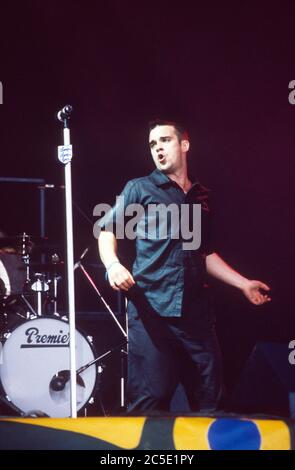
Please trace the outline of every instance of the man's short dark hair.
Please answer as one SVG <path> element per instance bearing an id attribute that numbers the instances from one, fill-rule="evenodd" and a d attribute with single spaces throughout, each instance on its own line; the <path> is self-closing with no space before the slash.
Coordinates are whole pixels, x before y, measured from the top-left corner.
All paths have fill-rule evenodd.
<path id="1" fill-rule="evenodd" d="M 164 125 L 173 126 L 175 130 L 175 131 L 179 141 L 180 142 L 183 140 L 188 140 L 189 138 L 187 130 L 180 124 L 176 122 L 172 121 L 157 119 L 156 120 L 150 121 L 149 124 L 149 132 L 158 126 L 166 126 Z"/>

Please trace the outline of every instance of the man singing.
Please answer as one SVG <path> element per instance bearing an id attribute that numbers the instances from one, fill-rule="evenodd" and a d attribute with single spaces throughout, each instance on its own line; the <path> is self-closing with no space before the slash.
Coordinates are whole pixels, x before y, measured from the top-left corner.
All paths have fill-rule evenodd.
<path id="1" fill-rule="evenodd" d="M 206 273 L 240 290 L 256 306 L 269 302 L 269 287 L 260 281 L 247 279 L 224 262 L 211 245 L 210 234 L 208 190 L 188 176 L 187 155 L 190 145 L 187 132 L 178 123 L 167 121 L 155 121 L 149 127 L 149 145 L 156 169 L 149 175 L 129 181 L 122 192 L 120 200 L 99 223 L 101 230 L 98 239 L 100 256 L 106 268 L 109 282 L 113 289 L 125 291 L 128 299 L 129 343 L 128 366 L 128 411 L 134 413 L 147 413 L 151 411 L 167 411 L 177 384 L 181 381 L 185 386 L 192 411 L 211 412 L 217 410 L 222 393 L 222 381 L 219 349 L 214 329 L 214 321 L 204 280 Z M 122 215 L 127 207 L 142 207 L 141 218 L 137 224 L 135 244 L 136 255 L 131 272 L 121 263 L 118 255 L 115 220 L 122 220 Z M 179 209 L 177 217 L 166 217 L 166 230 L 164 237 L 159 226 L 162 213 L 169 213 L 165 208 Z M 158 212 L 148 210 L 156 207 L 160 208 Z M 186 233 L 191 233 L 191 241 L 187 239 Z M 151 235 L 150 228 L 156 228 Z"/>

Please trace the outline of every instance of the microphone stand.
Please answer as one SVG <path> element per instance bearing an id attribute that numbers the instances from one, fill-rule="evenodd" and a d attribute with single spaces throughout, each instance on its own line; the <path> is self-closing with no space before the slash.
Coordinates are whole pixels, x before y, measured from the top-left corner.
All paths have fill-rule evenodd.
<path id="1" fill-rule="evenodd" d="M 80 258 L 80 261 L 75 265 L 80 268 L 82 272 L 90 284 L 93 288 L 97 295 L 100 299 L 115 322 L 125 339 L 127 339 L 127 334 L 116 317 L 114 313 L 101 294 L 99 290 L 91 277 L 83 265 Z"/>
<path id="2" fill-rule="evenodd" d="M 63 131 L 64 145 L 58 146 L 58 160 L 64 164 L 65 182 L 65 197 L 66 219 L 66 241 L 67 263 L 67 276 L 68 298 L 69 321 L 70 343 L 70 365 L 71 415 L 72 419 L 77 417 L 77 395 L 76 372 L 76 337 L 75 314 L 75 297 L 74 272 L 73 230 L 72 201 L 71 161 L 72 159 L 72 146 L 70 143 L 70 136 L 69 121 L 70 115 L 73 109 L 71 105 L 67 105 L 57 113 L 57 119 L 63 123 Z"/>
<path id="3" fill-rule="evenodd" d="M 120 406 L 122 410 L 124 409 L 126 404 L 125 391 L 125 375 L 126 377 L 125 368 L 125 359 L 128 353 L 125 349 L 127 345 L 128 349 L 128 329 L 127 310 L 125 305 L 126 325 L 126 332 L 123 328 L 110 307 L 105 300 L 94 281 L 85 267 L 82 262 L 83 262 L 85 255 L 89 252 L 90 246 L 84 250 L 79 259 L 74 265 L 74 269 L 79 268 L 82 272 L 89 283 L 92 287 L 99 298 L 104 305 L 106 309 L 109 313 L 119 329 L 124 338 L 124 342 L 120 346 L 120 392 Z M 105 355 L 99 357 L 93 361 L 95 362 Z M 108 354 L 118 348 L 114 348 L 114 349 L 105 354 Z M 77 373 L 83 371 L 79 369 Z M 92 361 L 89 365 L 93 365 Z M 120 296 L 119 301 L 120 303 Z"/>

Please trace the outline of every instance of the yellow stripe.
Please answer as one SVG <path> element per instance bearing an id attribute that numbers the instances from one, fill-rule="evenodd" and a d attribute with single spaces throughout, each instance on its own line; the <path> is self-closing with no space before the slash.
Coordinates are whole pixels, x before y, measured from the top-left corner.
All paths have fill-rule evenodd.
<path id="1" fill-rule="evenodd" d="M 68 418 L 18 418 L 0 419 L 0 421 L 13 422 L 84 434 L 84 435 L 107 442 L 124 449 L 132 449 L 137 447 L 140 441 L 146 418 L 142 417 L 106 417 L 91 417 L 74 419 Z M 210 427 L 216 419 L 212 418 L 180 417 L 175 419 L 173 433 L 173 437 L 175 449 L 180 450 L 209 450 L 208 433 Z M 250 419 L 257 427 L 261 436 L 261 450 L 291 450 L 291 443 L 290 432 L 286 423 L 278 420 L 258 420 Z"/>
<path id="2" fill-rule="evenodd" d="M 179 417 L 175 419 L 174 429 L 173 430 L 173 437 L 175 449 L 180 450 L 210 450 L 208 439 L 208 432 L 211 425 L 215 420 L 214 418 Z"/>
<path id="3" fill-rule="evenodd" d="M 252 419 L 251 421 L 255 423 L 260 433 L 261 437 L 261 443 L 260 450 L 291 450 L 291 445 L 290 432 L 287 425 L 283 421 L 275 420 L 256 420 Z"/>
<path id="4" fill-rule="evenodd" d="M 110 417 L 104 418 L 89 417 L 76 419 L 66 418 L 33 418 L 23 418 L 1 419 L 0 421 L 14 422 L 61 430 L 84 434 L 91 437 L 102 440 L 122 448 L 128 449 L 132 449 L 137 447 L 140 441 L 142 432 L 146 419 L 145 417 L 135 418 L 131 417 L 126 418 Z"/>

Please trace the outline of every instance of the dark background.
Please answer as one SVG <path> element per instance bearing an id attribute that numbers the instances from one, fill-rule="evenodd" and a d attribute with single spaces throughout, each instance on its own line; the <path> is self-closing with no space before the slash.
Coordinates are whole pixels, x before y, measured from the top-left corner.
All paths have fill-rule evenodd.
<path id="1" fill-rule="evenodd" d="M 294 53 L 295 2 L 202 2 L 62 1 L 15 1 L 1 7 L 0 54 L 0 79 L 3 84 L 4 103 L 0 105 L 1 135 L 0 143 L 1 163 L 0 176 L 39 177 L 57 185 L 63 184 L 63 166 L 56 161 L 56 146 L 62 143 L 61 127 L 54 117 L 57 110 L 69 102 L 74 108 L 71 129 L 74 154 L 72 169 L 73 195 L 75 202 L 92 221 L 93 206 L 101 202 L 112 203 L 128 179 L 146 174 L 154 168 L 147 145 L 147 122 L 155 117 L 179 120 L 189 129 L 191 140 L 190 167 L 204 185 L 212 189 L 212 203 L 214 208 L 216 246 L 220 255 L 244 275 L 262 280 L 272 286 L 272 302 L 260 308 L 253 307 L 234 289 L 214 282 L 218 334 L 223 354 L 225 378 L 229 391 L 233 386 L 256 341 L 288 342 L 294 338 L 294 192 L 295 107 L 288 103 L 288 84 L 295 76 Z M 20 186 L 13 187 L 3 183 L 0 187 L 1 205 L 1 229 L 12 235 L 25 231 L 35 235 L 38 231 L 38 192 L 35 188 Z M 59 244 L 63 254 L 64 232 L 63 190 L 47 190 L 46 203 L 46 232 L 51 242 Z M 77 255 L 89 245 L 93 246 L 87 261 L 97 260 L 91 225 L 75 208 L 74 217 L 75 246 Z M 80 277 L 77 281 L 77 308 L 81 311 L 103 311 L 102 305 L 89 293 L 90 289 Z M 112 301 L 112 293 L 106 288 L 107 301 Z"/>

